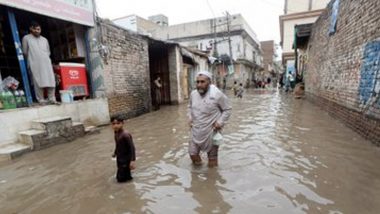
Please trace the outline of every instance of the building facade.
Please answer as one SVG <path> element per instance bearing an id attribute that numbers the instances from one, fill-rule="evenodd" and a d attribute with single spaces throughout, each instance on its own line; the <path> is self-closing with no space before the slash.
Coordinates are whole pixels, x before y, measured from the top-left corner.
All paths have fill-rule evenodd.
<path id="1" fill-rule="evenodd" d="M 271 82 L 272 84 L 270 85 L 276 87 L 277 79 L 279 75 L 280 71 L 278 63 L 276 59 L 277 59 L 278 55 L 277 56 L 276 46 L 275 42 L 272 40 L 269 41 L 262 41 L 261 43 L 261 47 L 263 54 L 263 71 L 257 72 L 259 73 L 255 75 L 256 81 L 259 80 L 263 81 L 268 80 L 269 77 Z"/>
<path id="2" fill-rule="evenodd" d="M 162 22 L 161 21 L 157 21 L 158 25 L 155 22 L 148 20 L 136 15 L 131 15 L 119 18 L 112 20 L 112 22 L 118 26 L 131 31 L 144 35 L 151 35 L 150 31 L 158 27 L 159 26 L 158 24 Z M 159 20 L 158 17 L 157 20 Z"/>
<path id="3" fill-rule="evenodd" d="M 261 65 L 262 61 L 261 49 L 260 48 L 260 43 L 255 33 L 248 24 L 240 13 L 216 18 L 181 24 L 173 25 L 166 27 L 162 27 L 151 30 L 152 36 L 159 39 L 175 41 L 185 46 L 197 49 L 202 51 L 214 53 L 218 55 L 230 55 L 230 46 L 231 46 L 232 58 L 235 61 L 239 59 L 244 59 Z M 229 43 L 228 37 L 231 41 L 231 45 Z"/>
<path id="4" fill-rule="evenodd" d="M 231 84 L 235 80 L 248 85 L 253 77 L 253 73 L 262 69 L 262 52 L 260 47 L 260 43 L 257 36 L 240 14 L 229 15 L 212 19 L 202 20 L 193 22 L 167 26 L 168 21 L 162 15 L 150 17 L 151 22 L 159 23 L 165 23 L 152 28 L 146 29 L 153 38 L 161 40 L 176 42 L 183 46 L 209 54 L 210 56 L 228 58 L 229 64 L 234 64 L 229 69 L 225 68 L 219 64 L 214 66 L 214 73 L 219 75 L 220 84 L 224 81 L 224 77 L 229 76 L 227 82 Z M 127 25 L 122 26 L 127 28 Z"/>
<path id="5" fill-rule="evenodd" d="M 282 52 L 282 62 L 285 69 L 286 73 L 294 73 L 295 69 L 295 56 L 296 54 L 293 48 L 294 39 L 295 35 L 295 26 L 305 24 L 313 24 L 325 9 L 330 0 L 285 0 L 284 15 L 279 16 L 280 28 L 281 40 Z"/>

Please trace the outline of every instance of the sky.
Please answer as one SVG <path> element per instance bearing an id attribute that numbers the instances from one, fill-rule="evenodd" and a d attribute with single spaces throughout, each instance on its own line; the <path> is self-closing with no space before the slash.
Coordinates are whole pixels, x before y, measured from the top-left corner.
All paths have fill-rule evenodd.
<path id="1" fill-rule="evenodd" d="M 169 25 L 184 23 L 189 22 L 223 16 L 226 10 L 231 14 L 235 14 L 240 13 L 245 19 L 257 35 L 260 41 L 271 40 L 275 40 L 276 44 L 280 42 L 279 22 L 279 16 L 283 14 L 284 4 L 284 0 L 133 0 L 95 0 L 98 13 L 100 17 L 112 19 L 134 14 L 147 19 L 150 15 L 163 14 L 169 18 Z"/>

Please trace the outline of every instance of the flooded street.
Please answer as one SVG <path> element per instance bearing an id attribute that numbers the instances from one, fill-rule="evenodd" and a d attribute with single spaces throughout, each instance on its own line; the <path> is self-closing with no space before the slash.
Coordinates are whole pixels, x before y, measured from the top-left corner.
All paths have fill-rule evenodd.
<path id="1" fill-rule="evenodd" d="M 314 105 L 304 100 L 294 100 L 291 96 L 269 91 L 249 91 L 242 100 L 230 97 L 234 111 L 223 134 L 228 141 L 219 150 L 219 167 L 211 169 L 207 168 L 207 161 L 200 167 L 193 167 L 187 153 L 188 131 L 186 119 L 186 105 L 162 107 L 161 110 L 128 120 L 125 126 L 133 135 L 137 151 L 137 168 L 133 173 L 134 179 L 132 183 L 120 184 L 115 182 L 114 174 L 116 169 L 115 162 L 110 159 L 114 149 L 113 134 L 110 127 L 105 127 L 100 134 L 90 135 L 70 143 L 27 154 L 9 163 L 0 166 L 0 213 L 36 213 L 40 214 L 59 213 L 234 213 L 380 213 L 380 148 L 376 147 Z M 204 153 L 201 158 L 207 159 Z"/>

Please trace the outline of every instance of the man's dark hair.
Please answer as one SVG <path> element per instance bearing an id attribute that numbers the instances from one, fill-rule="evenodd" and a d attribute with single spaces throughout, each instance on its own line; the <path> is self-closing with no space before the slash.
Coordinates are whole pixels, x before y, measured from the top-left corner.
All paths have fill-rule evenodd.
<path id="1" fill-rule="evenodd" d="M 125 118 L 125 115 L 121 114 L 116 114 L 111 116 L 111 120 L 110 121 L 112 122 L 116 120 L 116 121 L 120 122 L 124 122 Z"/>
<path id="2" fill-rule="evenodd" d="M 30 24 L 30 27 L 36 28 L 34 27 L 40 27 L 41 26 L 38 22 L 34 21 L 33 20 Z"/>

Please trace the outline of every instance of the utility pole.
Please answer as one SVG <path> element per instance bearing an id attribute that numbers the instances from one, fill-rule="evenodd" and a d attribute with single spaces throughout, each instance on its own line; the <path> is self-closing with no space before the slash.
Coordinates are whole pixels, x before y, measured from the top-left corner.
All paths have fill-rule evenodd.
<path id="1" fill-rule="evenodd" d="M 214 22 L 213 20 L 214 24 L 214 27 L 213 25 L 214 31 L 214 44 L 213 42 L 214 53 L 214 55 L 213 53 L 214 57 L 217 57 L 217 40 L 216 42 L 217 36 L 217 18 L 214 17 Z"/>
<path id="2" fill-rule="evenodd" d="M 226 11 L 227 27 L 228 37 L 229 51 L 230 58 L 231 60 L 231 64 L 232 62 L 232 48 L 231 43 L 230 28 L 230 15 L 228 11 Z"/>
<path id="3" fill-rule="evenodd" d="M 230 26 L 230 15 L 228 11 L 226 11 L 227 27 L 228 37 L 229 51 L 231 67 L 230 67 L 232 71 L 231 74 L 234 73 L 234 66 L 233 62 L 232 47 L 231 43 Z M 230 72 L 229 73 L 230 75 Z"/>

